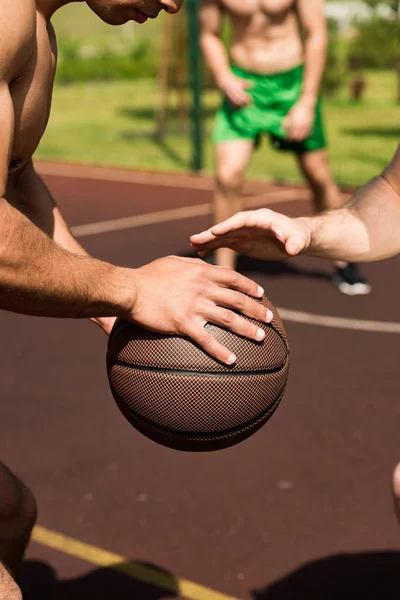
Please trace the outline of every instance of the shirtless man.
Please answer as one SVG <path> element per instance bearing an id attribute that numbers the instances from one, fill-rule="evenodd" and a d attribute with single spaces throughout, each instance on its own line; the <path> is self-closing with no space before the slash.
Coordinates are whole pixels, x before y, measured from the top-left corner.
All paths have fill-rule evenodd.
<path id="1" fill-rule="evenodd" d="M 0 0 L 0 121 L 1 125 L 0 154 L 0 309 L 31 315 L 70 318 L 91 318 L 109 334 L 116 316 L 123 317 L 161 333 L 187 335 L 218 360 L 231 365 L 237 358 L 204 328 L 205 322 L 215 322 L 251 339 L 261 340 L 263 336 L 260 329 L 231 310 L 235 309 L 260 321 L 270 321 L 273 315 L 251 297 L 260 297 L 263 291 L 257 284 L 231 271 L 207 265 L 202 261 L 175 257 L 163 258 L 137 269 L 121 268 L 90 257 L 71 235 L 51 195 L 35 171 L 31 158 L 45 130 L 49 115 L 56 62 L 56 39 L 50 20 L 54 12 L 71 0 Z M 36 517 L 36 508 L 33 494 L 0 462 L 0 600 L 17 600 L 22 598 L 12 576 L 20 563 Z M 155 18 L 162 9 L 175 14 L 180 8 L 181 0 L 86 0 L 89 7 L 105 22 L 116 25 L 132 20 L 143 23 L 147 17 Z"/>
<path id="2" fill-rule="evenodd" d="M 277 150 L 294 152 L 300 168 L 312 191 L 314 208 L 318 212 L 339 207 L 343 202 L 339 191 L 332 177 L 328 164 L 319 93 L 326 58 L 327 32 L 322 0 L 201 0 L 201 44 L 205 58 L 224 97 L 223 103 L 216 117 L 213 139 L 216 145 L 216 190 L 214 203 L 215 223 L 224 220 L 242 209 L 241 187 L 246 168 L 262 133 L 269 133 L 272 143 Z M 338 263 L 332 281 L 342 292 L 350 295 L 370 293 L 370 286 L 355 264 Z M 223 18 L 227 14 L 233 27 L 229 58 L 220 36 Z M 229 248 L 216 251 L 216 264 L 229 268 L 235 268 L 235 255 Z M 304 44 L 301 37 L 301 29 L 305 35 Z"/>
<path id="3" fill-rule="evenodd" d="M 202 256 L 221 247 L 226 247 L 237 252 L 262 260 L 278 260 L 301 254 L 336 260 L 367 262 L 383 260 L 400 253 L 400 146 L 392 161 L 382 174 L 369 182 L 365 187 L 359 190 L 346 207 L 317 216 L 305 218 L 290 218 L 267 209 L 238 213 L 226 221 L 200 234 L 191 237 L 192 243 Z M 393 491 L 396 514 L 400 522 L 400 462 L 393 473 Z"/>

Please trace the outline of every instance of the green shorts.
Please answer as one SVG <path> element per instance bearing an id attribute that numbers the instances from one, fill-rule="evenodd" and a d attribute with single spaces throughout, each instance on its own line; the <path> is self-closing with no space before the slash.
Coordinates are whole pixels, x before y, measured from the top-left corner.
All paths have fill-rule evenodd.
<path id="1" fill-rule="evenodd" d="M 304 66 L 302 65 L 285 72 L 269 75 L 261 75 L 246 71 L 232 64 L 232 72 L 237 76 L 251 81 L 253 85 L 248 91 L 252 97 L 253 102 L 245 107 L 237 109 L 232 106 L 227 99 L 224 99 L 221 107 L 217 113 L 214 127 L 213 138 L 215 143 L 238 139 L 252 139 L 257 145 L 262 133 L 268 133 L 274 147 L 280 150 L 289 150 L 297 153 L 301 153 L 323 149 L 326 145 L 321 110 L 321 99 L 318 100 L 315 112 L 315 122 L 310 137 L 300 142 L 292 142 L 286 139 L 286 132 L 282 129 L 282 124 L 287 114 L 296 103 L 300 96 L 303 82 Z"/>

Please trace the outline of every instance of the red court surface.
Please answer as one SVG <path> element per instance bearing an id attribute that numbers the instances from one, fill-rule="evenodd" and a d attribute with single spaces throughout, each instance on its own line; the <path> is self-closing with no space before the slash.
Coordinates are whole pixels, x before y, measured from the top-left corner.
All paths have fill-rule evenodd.
<path id="1" fill-rule="evenodd" d="M 291 347 L 291 371 L 284 399 L 270 422 L 250 439 L 228 450 L 207 454 L 186 454 L 160 447 L 133 430 L 116 408 L 108 387 L 105 368 L 106 336 L 90 323 L 25 317 L 3 312 L 0 316 L 3 343 L 1 351 L 2 397 L 0 415 L 1 459 L 31 486 L 38 500 L 40 529 L 28 550 L 21 578 L 25 600 L 84 600 L 181 598 L 215 600 L 231 597 L 249 600 L 392 599 L 400 597 L 400 530 L 393 516 L 390 483 L 392 468 L 400 458 L 399 277 L 400 258 L 364 267 L 374 289 L 369 297 L 345 298 L 329 284 L 330 264 L 319 260 L 299 258 L 285 264 L 266 264 L 240 259 L 239 269 L 259 282 L 273 302 L 295 320 L 305 313 L 311 324 L 285 320 Z M 189 254 L 188 236 L 210 225 L 211 182 L 207 179 L 137 174 L 127 172 L 41 165 L 40 169 L 76 234 L 85 230 L 77 226 L 113 220 L 114 230 L 80 237 L 87 250 L 100 258 L 133 267 L 167 254 Z M 256 184 L 248 186 L 248 205 L 273 203 L 273 207 L 291 214 L 305 214 L 311 210 L 304 190 Z M 139 565 L 151 565 L 149 581 L 99 566 L 124 557 Z M 343 319 L 315 325 L 315 314 Z M 51 547 L 51 532 L 62 533 L 57 550 Z M 105 560 L 101 548 L 119 556 Z M 153 215 L 165 210 L 165 222 Z M 94 547 L 73 545 L 70 538 Z M 165 574 L 158 585 L 155 571 Z M 139 217 L 128 222 L 114 220 L 128 217 Z"/>

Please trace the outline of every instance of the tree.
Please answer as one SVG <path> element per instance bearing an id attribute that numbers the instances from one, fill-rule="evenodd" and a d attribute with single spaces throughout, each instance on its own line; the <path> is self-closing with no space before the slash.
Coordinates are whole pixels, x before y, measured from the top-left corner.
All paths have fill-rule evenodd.
<path id="1" fill-rule="evenodd" d="M 400 103 L 400 0 L 364 0 L 364 3 L 373 9 L 374 13 L 371 19 L 367 21 L 358 23 L 358 35 L 351 45 L 349 58 L 351 62 L 364 66 L 374 68 L 395 68 L 397 75 L 397 102 Z M 389 12 L 389 17 L 383 16 L 380 9 L 387 8 Z"/>
<path id="2" fill-rule="evenodd" d="M 366 4 L 370 7 L 375 10 L 379 7 L 382 6 L 388 7 L 392 12 L 395 19 L 400 19 L 400 0 L 364 0 L 365 4 Z"/>

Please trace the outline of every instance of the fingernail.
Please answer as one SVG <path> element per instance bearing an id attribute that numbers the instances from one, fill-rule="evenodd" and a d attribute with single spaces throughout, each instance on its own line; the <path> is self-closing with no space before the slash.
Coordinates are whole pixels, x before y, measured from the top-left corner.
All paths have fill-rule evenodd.
<path id="1" fill-rule="evenodd" d="M 257 293 L 259 296 L 263 296 L 264 294 L 264 289 L 260 286 L 258 286 Z"/>
<path id="2" fill-rule="evenodd" d="M 233 354 L 232 354 L 228 357 L 227 362 L 228 363 L 226 364 L 231 365 L 237 361 L 235 360 L 237 360 L 235 355 Z"/>
<path id="3" fill-rule="evenodd" d="M 266 322 L 270 323 L 273 319 L 273 313 L 268 309 L 267 311 Z"/>
<path id="4" fill-rule="evenodd" d="M 265 337 L 265 333 L 263 329 L 259 328 L 257 331 L 256 335 L 256 339 L 259 341 L 262 341 Z"/>

